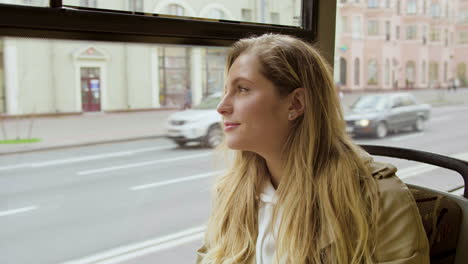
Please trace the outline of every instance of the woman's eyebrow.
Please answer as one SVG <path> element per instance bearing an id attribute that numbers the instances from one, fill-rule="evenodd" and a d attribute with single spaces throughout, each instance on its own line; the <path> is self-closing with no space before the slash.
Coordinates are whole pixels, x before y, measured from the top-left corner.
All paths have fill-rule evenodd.
<path id="1" fill-rule="evenodd" d="M 237 77 L 230 83 L 233 84 L 234 84 L 240 81 L 246 81 L 252 84 L 254 84 L 252 81 L 247 78 L 243 77 Z"/>

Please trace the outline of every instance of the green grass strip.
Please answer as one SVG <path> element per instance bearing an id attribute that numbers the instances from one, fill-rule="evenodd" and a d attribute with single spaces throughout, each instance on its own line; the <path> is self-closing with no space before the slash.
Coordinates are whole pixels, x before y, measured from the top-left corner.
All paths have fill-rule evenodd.
<path id="1" fill-rule="evenodd" d="M 24 139 L 6 140 L 0 140 L 0 144 L 16 144 L 33 143 L 40 142 L 41 140 L 42 139 L 34 138 L 27 138 L 29 139 Z"/>

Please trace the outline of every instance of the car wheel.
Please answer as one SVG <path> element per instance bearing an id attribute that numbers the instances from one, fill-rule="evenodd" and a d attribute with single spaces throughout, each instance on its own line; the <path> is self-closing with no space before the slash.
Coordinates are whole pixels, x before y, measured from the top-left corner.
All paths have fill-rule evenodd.
<path id="1" fill-rule="evenodd" d="M 384 122 L 380 122 L 377 126 L 376 128 L 375 135 L 378 138 L 382 138 L 386 137 L 388 133 L 388 129 L 386 124 Z"/>
<path id="2" fill-rule="evenodd" d="M 185 141 L 175 141 L 176 144 L 180 147 L 184 147 L 185 146 L 187 142 Z"/>
<path id="3" fill-rule="evenodd" d="M 424 121 L 422 117 L 418 117 L 418 119 L 417 119 L 415 124 L 413 125 L 413 129 L 416 131 L 423 131 L 424 129 Z"/>
<path id="4" fill-rule="evenodd" d="M 223 138 L 223 132 L 220 126 L 218 125 L 212 125 L 209 129 L 205 139 L 204 145 L 210 148 L 213 148 L 217 146 L 222 142 Z"/>

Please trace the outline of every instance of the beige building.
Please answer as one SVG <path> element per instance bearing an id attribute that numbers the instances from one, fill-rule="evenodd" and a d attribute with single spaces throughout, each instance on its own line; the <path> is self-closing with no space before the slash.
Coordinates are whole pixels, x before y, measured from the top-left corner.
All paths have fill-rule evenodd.
<path id="1" fill-rule="evenodd" d="M 226 48 L 187 46 L 172 46 L 137 44 L 9 38 L 0 38 L 0 114 L 15 115 L 141 110 L 183 106 L 189 89 L 193 104 L 199 103 L 205 96 L 222 90 L 224 78 L 224 69 Z M 218 1 L 206 0 L 63 0 L 64 5 L 70 5 L 194 17 L 259 22 L 288 25 L 296 25 L 299 20 L 301 1 L 261 0 Z M 0 0 L 0 3 L 47 6 L 49 0 Z"/>
<path id="2" fill-rule="evenodd" d="M 387 89 L 446 87 L 457 77 L 463 84 L 467 81 L 466 65 L 468 61 L 468 0 L 338 0 L 337 13 L 337 33 L 335 57 L 335 81 L 341 85 L 341 89 L 346 91 L 359 90 L 376 90 Z"/>

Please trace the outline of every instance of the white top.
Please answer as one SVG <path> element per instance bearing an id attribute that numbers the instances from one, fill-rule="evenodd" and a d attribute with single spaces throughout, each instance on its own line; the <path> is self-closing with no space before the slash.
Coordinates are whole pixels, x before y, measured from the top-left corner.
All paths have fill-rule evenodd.
<path id="1" fill-rule="evenodd" d="M 277 221 L 274 230 L 274 236 L 270 230 L 270 225 L 272 224 L 273 208 L 277 201 L 276 191 L 272 184 L 270 180 L 265 181 L 264 189 L 260 195 L 260 203 L 258 215 L 258 231 L 259 231 L 256 244 L 256 264 L 269 264 L 273 263 L 275 256 L 275 237 L 277 234 L 279 226 L 279 221 Z M 285 263 L 285 257 L 279 262 L 281 263 Z"/>

